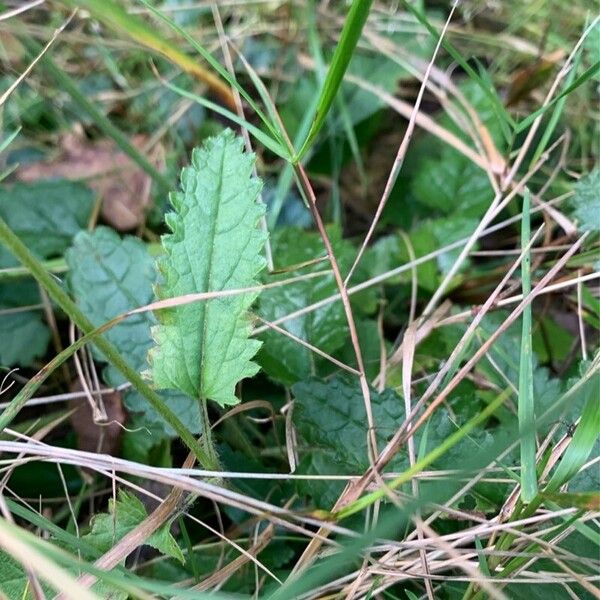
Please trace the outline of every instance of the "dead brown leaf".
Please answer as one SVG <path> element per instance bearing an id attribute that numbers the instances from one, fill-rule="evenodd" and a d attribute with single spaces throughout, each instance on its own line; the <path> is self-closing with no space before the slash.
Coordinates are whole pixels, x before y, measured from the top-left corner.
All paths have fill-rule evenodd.
<path id="1" fill-rule="evenodd" d="M 151 179 L 135 162 L 117 148 L 112 140 L 106 139 L 91 141 L 77 133 L 69 133 L 61 138 L 59 155 L 50 161 L 38 162 L 26 165 L 17 170 L 16 177 L 22 181 L 36 181 L 45 179 L 64 178 L 76 180 L 84 180 L 102 199 L 101 216 L 110 225 L 120 231 L 127 231 L 140 226 L 144 221 L 144 215 L 150 199 Z M 130 140 L 138 149 L 142 149 L 147 140 L 147 136 L 137 135 Z"/>
<path id="2" fill-rule="evenodd" d="M 78 440 L 78 449 L 85 451 L 115 455 L 119 450 L 126 414 L 122 404 L 120 391 L 102 394 L 103 407 L 106 415 L 106 420 L 103 424 L 94 422 L 93 413 L 87 398 L 79 398 L 69 401 L 69 408 L 75 409 L 70 419 Z M 81 386 L 78 382 L 72 385 L 72 391 L 81 391 Z"/>

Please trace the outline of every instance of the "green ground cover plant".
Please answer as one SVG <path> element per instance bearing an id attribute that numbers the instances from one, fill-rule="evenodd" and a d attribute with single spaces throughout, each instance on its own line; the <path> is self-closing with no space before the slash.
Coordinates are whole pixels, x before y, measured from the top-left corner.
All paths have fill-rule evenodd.
<path id="1" fill-rule="evenodd" d="M 2 598 L 262 598 L 271 600 L 354 598 L 442 599 L 597 598 L 600 543 L 600 355 L 599 346 L 600 193 L 598 95 L 600 80 L 600 17 L 592 3 L 543 0 L 534 3 L 323 1 L 41 0 L 17 3 L 0 1 L 1 116 L 0 173 L 0 590 Z"/>

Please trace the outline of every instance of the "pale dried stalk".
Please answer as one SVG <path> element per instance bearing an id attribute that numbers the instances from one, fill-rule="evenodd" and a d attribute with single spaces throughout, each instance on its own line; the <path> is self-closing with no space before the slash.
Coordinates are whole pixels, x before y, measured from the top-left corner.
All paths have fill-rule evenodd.
<path id="1" fill-rule="evenodd" d="M 426 69 L 405 133 L 396 155 L 394 162 L 387 179 L 383 193 L 379 202 L 374 216 L 356 257 L 344 281 L 344 286 L 347 286 L 371 239 L 400 172 L 414 132 L 416 120 L 432 67 L 439 51 L 441 44 L 453 15 L 456 4 L 453 4 L 450 10 L 444 26 L 437 42 L 431 59 Z"/>

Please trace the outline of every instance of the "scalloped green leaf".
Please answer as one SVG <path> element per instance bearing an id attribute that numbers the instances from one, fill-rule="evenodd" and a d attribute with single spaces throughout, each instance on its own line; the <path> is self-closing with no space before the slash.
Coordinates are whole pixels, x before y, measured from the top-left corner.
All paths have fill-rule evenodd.
<path id="1" fill-rule="evenodd" d="M 203 145 L 192 152 L 192 166 L 183 169 L 181 177 L 182 192 L 171 194 L 170 200 L 175 211 L 166 215 L 166 222 L 172 233 L 163 236 L 162 241 L 166 255 L 156 261 L 163 281 L 156 288 L 157 297 L 162 300 L 198 292 L 213 292 L 257 286 L 257 276 L 266 263 L 261 254 L 266 236 L 257 226 L 265 207 L 258 201 L 262 183 L 253 176 L 254 156 L 243 151 L 243 141 L 228 130 L 205 141 Z M 259 341 L 249 339 L 250 325 L 248 310 L 258 294 L 248 292 L 184 305 L 157 311 L 158 324 L 152 331 L 156 346 L 149 351 L 149 362 L 156 387 L 178 389 L 195 398 L 212 400 L 222 405 L 238 403 L 234 390 L 239 381 L 256 373 L 259 367 L 251 360 L 261 346 Z"/>
<path id="2" fill-rule="evenodd" d="M 353 475 L 364 472 L 369 466 L 366 444 L 367 428 L 363 396 L 358 378 L 345 373 L 326 380 L 313 377 L 292 386 L 294 401 L 293 420 L 303 451 L 297 473 L 312 474 L 340 474 Z M 371 407 L 376 429 L 378 448 L 382 449 L 405 419 L 404 401 L 393 389 L 385 389 L 381 393 L 371 389 Z M 447 409 L 439 409 L 429 418 L 427 427 L 415 433 L 415 444 L 424 454 L 436 448 L 467 420 L 467 416 L 452 416 Z M 464 463 L 465 459 L 493 443 L 494 437 L 485 429 L 477 429 L 436 461 L 433 468 L 442 469 L 453 468 Z M 340 481 L 299 481 L 296 486 L 301 494 L 311 496 L 319 507 L 330 507 L 344 487 Z M 402 472 L 409 464 L 406 449 L 402 448 L 390 462 L 389 469 Z"/>

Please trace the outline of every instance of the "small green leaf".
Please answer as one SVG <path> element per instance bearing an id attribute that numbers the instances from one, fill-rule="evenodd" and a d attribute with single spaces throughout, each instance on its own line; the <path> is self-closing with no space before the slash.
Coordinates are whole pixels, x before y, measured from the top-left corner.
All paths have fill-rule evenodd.
<path id="1" fill-rule="evenodd" d="M 600 168 L 596 168 L 590 173 L 579 180 L 575 187 L 575 195 L 570 202 L 573 216 L 577 219 L 579 229 L 582 231 L 591 231 L 595 232 L 600 231 Z"/>
<path id="2" fill-rule="evenodd" d="M 469 159 L 450 147 L 444 147 L 440 158 L 427 158 L 421 164 L 413 179 L 412 188 L 414 195 L 424 206 L 438 210 L 442 213 L 467 217 L 479 217 L 485 212 L 492 200 L 494 195 L 487 175 Z"/>
<path id="3" fill-rule="evenodd" d="M 62 254 L 69 245 L 73 236 L 86 227 L 93 205 L 93 195 L 90 189 L 79 183 L 63 180 L 52 180 L 33 183 L 17 183 L 11 186 L 0 186 L 0 215 L 35 256 L 43 259 Z M 15 258 L 4 248 L 0 246 L 0 267 L 10 267 L 18 264 Z"/>
<path id="4" fill-rule="evenodd" d="M 92 520 L 91 531 L 83 536 L 83 540 L 98 550 L 99 554 L 105 553 L 121 539 L 137 526 L 148 516 L 145 507 L 135 495 L 120 489 L 116 503 L 112 500 L 109 501 L 109 512 L 96 515 Z M 174 558 L 184 563 L 183 554 L 176 541 L 169 531 L 170 523 L 166 523 L 146 539 L 144 543 L 153 547 L 163 554 Z"/>
<path id="5" fill-rule="evenodd" d="M 68 281 L 72 292 L 79 306 L 94 325 L 98 326 L 125 312 L 150 303 L 155 299 L 152 288 L 157 278 L 153 260 L 146 247 L 139 239 L 131 236 L 119 237 L 111 228 L 99 227 L 93 232 L 80 232 L 65 256 L 69 269 Z M 148 312 L 131 316 L 107 332 L 105 336 L 128 360 L 139 373 L 147 368 L 146 355 L 152 344 L 150 329 L 156 322 L 152 314 Z M 175 432 L 136 390 L 128 390 L 123 397 L 128 410 L 142 415 L 136 425 L 145 427 L 158 434 L 173 436 Z M 191 432 L 198 433 L 201 429 L 201 420 L 197 400 L 176 392 L 166 391 L 163 395 L 176 415 L 187 425 Z M 117 386 L 125 382 L 124 376 L 111 365 L 104 370 L 104 379 L 108 385 Z M 103 360 L 98 351 L 98 357 Z"/>
<path id="6" fill-rule="evenodd" d="M 218 136 L 209 139 L 192 153 L 192 165 L 181 172 L 182 192 L 170 195 L 175 212 L 167 214 L 166 221 L 172 232 L 161 239 L 167 255 L 156 262 L 163 279 L 156 290 L 158 298 L 163 300 L 187 294 L 245 288 L 257 285 L 256 277 L 266 263 L 261 255 L 266 235 L 256 227 L 265 208 L 258 201 L 262 182 L 252 176 L 254 156 L 243 152 L 243 141 L 227 130 Z M 155 385 L 160 388 L 176 388 L 194 398 L 213 400 L 222 405 L 238 403 L 234 388 L 241 379 L 254 375 L 259 368 L 251 360 L 261 346 L 259 340 L 249 340 L 250 328 L 248 310 L 258 293 L 244 293 L 162 310 L 156 314 L 160 324 L 152 329 L 156 346 L 150 350 L 149 360 Z"/>
<path id="7" fill-rule="evenodd" d="M 13 313 L 1 314 L 4 309 L 8 310 L 41 302 L 37 284 L 27 281 L 0 285 L 0 341 L 0 365 L 11 367 L 16 365 L 25 366 L 31 365 L 34 360 L 45 354 L 50 337 L 50 333 L 43 319 L 43 311 L 35 310 Z"/>

